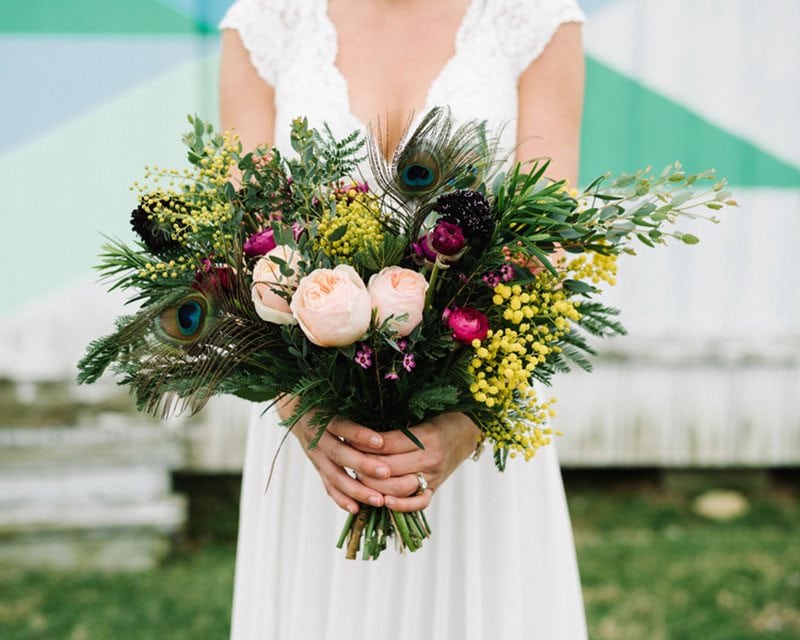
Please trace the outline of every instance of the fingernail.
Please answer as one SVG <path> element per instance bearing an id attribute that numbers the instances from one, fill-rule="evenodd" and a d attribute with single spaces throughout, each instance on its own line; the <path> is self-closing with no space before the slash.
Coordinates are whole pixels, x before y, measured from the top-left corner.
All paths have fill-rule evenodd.
<path id="1" fill-rule="evenodd" d="M 385 497 L 385 502 L 386 506 L 391 507 L 395 506 L 396 505 L 396 501 L 395 499 L 390 497 Z"/>
<path id="2" fill-rule="evenodd" d="M 381 505 L 381 501 L 379 497 L 373 495 L 368 498 L 369 503 L 374 506 L 379 506 Z"/>
<path id="3" fill-rule="evenodd" d="M 379 436 L 375 435 L 377 436 L 372 436 L 369 441 L 370 445 L 377 448 L 381 447 L 383 444 L 383 439 Z"/>
<path id="4" fill-rule="evenodd" d="M 348 508 L 349 511 L 353 514 L 357 514 L 359 510 L 359 508 L 358 507 L 354 505 L 350 505 Z"/>
<path id="5" fill-rule="evenodd" d="M 377 467 L 376 466 L 375 472 L 378 477 L 385 478 L 389 476 L 389 469 L 385 467 L 381 466 Z"/>

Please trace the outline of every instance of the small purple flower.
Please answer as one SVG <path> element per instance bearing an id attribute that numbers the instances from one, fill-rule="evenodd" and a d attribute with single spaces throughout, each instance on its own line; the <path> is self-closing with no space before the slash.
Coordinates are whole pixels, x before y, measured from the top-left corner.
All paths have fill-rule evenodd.
<path id="1" fill-rule="evenodd" d="M 500 275 L 503 281 L 503 282 L 507 282 L 513 279 L 514 275 L 514 271 L 513 267 L 509 264 L 503 264 L 500 268 Z"/>
<path id="2" fill-rule="evenodd" d="M 404 356 L 403 361 L 403 367 L 407 372 L 411 372 L 416 366 L 415 357 L 413 353 L 409 353 Z"/>
<path id="3" fill-rule="evenodd" d="M 305 229 L 301 223 L 297 221 L 294 221 L 291 226 L 293 234 L 294 239 L 296 242 L 305 231 Z"/>
<path id="4" fill-rule="evenodd" d="M 393 370 L 384 375 L 384 379 L 391 380 L 397 380 L 399 379 L 399 375 Z"/>
<path id="5" fill-rule="evenodd" d="M 451 222 L 440 220 L 437 223 L 432 233 L 430 234 L 429 243 L 435 251 L 445 256 L 450 257 L 456 256 L 464 247 L 466 242 L 463 231 L 460 226 Z"/>
<path id="6" fill-rule="evenodd" d="M 275 248 L 276 244 L 273 228 L 269 228 L 253 234 L 245 241 L 243 248 L 244 253 L 249 257 L 263 256 L 268 252 Z"/>
<path id="7" fill-rule="evenodd" d="M 368 193 L 369 191 L 369 187 L 367 183 L 365 182 L 357 182 L 355 185 L 356 190 L 362 193 Z"/>
<path id="8" fill-rule="evenodd" d="M 408 342 L 406 339 L 402 339 L 397 342 L 398 347 L 401 351 L 405 351 L 405 350 L 408 346 Z"/>
<path id="9" fill-rule="evenodd" d="M 489 272 L 482 276 L 482 281 L 486 284 L 491 287 L 495 287 L 497 285 L 501 282 L 500 276 L 495 272 Z"/>
<path id="10" fill-rule="evenodd" d="M 355 354 L 354 361 L 358 364 L 364 369 L 369 369 L 372 365 L 372 358 L 373 350 L 368 346 L 362 344 L 361 349 Z"/>

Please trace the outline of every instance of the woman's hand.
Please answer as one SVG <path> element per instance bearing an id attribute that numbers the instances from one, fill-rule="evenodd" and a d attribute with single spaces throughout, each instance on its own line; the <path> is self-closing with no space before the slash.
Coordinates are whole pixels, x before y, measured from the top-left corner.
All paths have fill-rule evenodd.
<path id="1" fill-rule="evenodd" d="M 421 441 L 425 449 L 421 449 L 399 430 L 382 433 L 384 442 L 380 451 L 358 446 L 362 451 L 370 453 L 376 462 L 392 470 L 392 477 L 387 479 L 377 479 L 374 474 L 357 476 L 364 485 L 385 495 L 385 505 L 396 511 L 415 511 L 425 509 L 430 503 L 433 493 L 461 463 L 473 453 L 481 431 L 465 414 L 454 412 L 440 415 L 409 429 Z M 419 486 L 418 473 L 422 474 L 428 485 L 425 491 L 418 493 Z"/>
<path id="2" fill-rule="evenodd" d="M 352 469 L 362 478 L 369 478 L 375 481 L 391 477 L 391 467 L 385 462 L 364 452 L 380 453 L 385 445 L 385 435 L 348 420 L 338 419 L 331 421 L 314 449 L 307 449 L 316 434 L 316 427 L 308 426 L 311 414 L 307 414 L 293 427 L 293 432 L 300 442 L 304 451 L 319 472 L 328 495 L 342 508 L 352 513 L 359 512 L 359 502 L 376 506 L 384 506 L 384 494 L 349 476 L 344 467 Z M 282 419 L 292 415 L 297 399 L 288 399 L 277 407 Z"/>

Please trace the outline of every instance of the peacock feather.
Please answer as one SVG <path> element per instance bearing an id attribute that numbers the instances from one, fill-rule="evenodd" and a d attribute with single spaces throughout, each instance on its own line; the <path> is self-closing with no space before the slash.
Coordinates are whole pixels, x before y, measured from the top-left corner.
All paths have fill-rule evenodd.
<path id="1" fill-rule="evenodd" d="M 216 316 L 213 306 L 213 301 L 200 292 L 193 292 L 182 299 L 177 303 L 164 309 L 159 316 L 155 324 L 158 333 L 165 342 L 171 342 L 177 345 L 188 345 L 199 340 L 206 332 L 212 321 Z"/>
<path id="2" fill-rule="evenodd" d="M 253 309 L 250 297 L 250 286 L 244 275 L 227 268 L 224 280 L 215 270 L 184 288 L 176 288 L 132 315 L 118 318 L 116 331 L 90 344 L 85 355 L 78 365 L 80 383 L 94 383 L 109 367 L 122 376 L 120 384 L 128 384 L 140 408 L 163 417 L 189 409 L 194 413 L 202 407 L 209 398 L 217 392 L 233 370 L 248 371 L 248 364 L 257 372 L 256 355 L 265 349 L 282 344 L 275 325 L 261 321 Z"/>
<path id="3" fill-rule="evenodd" d="M 451 113 L 447 108 L 436 107 L 428 112 L 414 131 L 410 133 L 410 121 L 406 127 L 397 149 L 389 162 L 385 158 L 386 145 L 380 123 L 370 131 L 369 160 L 376 184 L 386 192 L 389 201 L 384 206 L 393 212 L 393 218 L 389 223 L 393 232 L 414 237 L 438 197 L 450 191 L 475 188 L 488 179 L 493 169 L 498 165 L 497 154 L 499 139 L 493 140 L 487 136 L 485 123 L 470 121 L 456 127 Z"/>

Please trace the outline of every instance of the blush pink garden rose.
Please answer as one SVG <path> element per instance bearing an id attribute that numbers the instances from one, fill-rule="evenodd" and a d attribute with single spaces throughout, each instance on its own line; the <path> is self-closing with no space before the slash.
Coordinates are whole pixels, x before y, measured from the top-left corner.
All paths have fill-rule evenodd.
<path id="1" fill-rule="evenodd" d="M 465 344 L 470 344 L 474 339 L 483 340 L 487 335 L 489 328 L 489 322 L 487 317 L 481 312 L 476 309 L 469 307 L 452 309 L 447 318 L 447 323 L 449 327 L 453 332 L 454 339 Z"/>
<path id="2" fill-rule="evenodd" d="M 292 298 L 290 307 L 301 328 L 310 341 L 318 346 L 327 347 L 347 346 L 355 342 L 367 332 L 371 318 L 371 300 L 363 281 L 355 270 L 349 265 L 339 265 L 332 269 L 316 269 L 301 279 Z"/>
<path id="3" fill-rule="evenodd" d="M 405 315 L 405 319 L 391 320 L 390 325 L 397 333 L 401 337 L 407 336 L 422 320 L 428 283 L 423 275 L 415 271 L 397 266 L 393 266 L 385 268 L 370 278 L 368 288 L 373 307 L 378 309 L 378 321 L 382 323 L 391 316 L 395 318 Z"/>
<path id="4" fill-rule="evenodd" d="M 257 313 L 263 320 L 278 324 L 294 324 L 298 321 L 293 316 L 287 299 L 277 291 L 282 291 L 291 294 L 297 282 L 300 256 L 298 252 L 287 245 L 278 245 L 266 253 L 256 264 L 253 271 L 252 299 Z M 295 272 L 289 277 L 283 275 L 279 264 L 270 259 L 274 256 L 283 261 Z"/>

